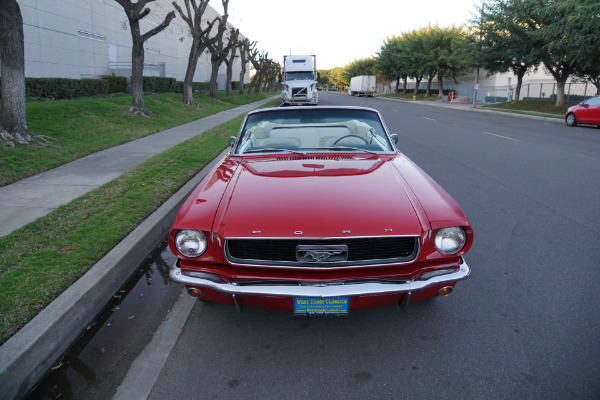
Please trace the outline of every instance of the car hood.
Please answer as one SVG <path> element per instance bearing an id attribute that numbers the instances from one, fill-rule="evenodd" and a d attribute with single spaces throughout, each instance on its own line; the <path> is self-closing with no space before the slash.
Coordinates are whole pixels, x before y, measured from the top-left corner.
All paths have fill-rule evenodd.
<path id="1" fill-rule="evenodd" d="M 250 160 L 242 162 L 237 169 L 219 206 L 213 226 L 218 235 L 225 238 L 242 237 L 262 238 L 285 237 L 310 238 L 328 238 L 335 237 L 419 235 L 425 230 L 406 191 L 406 186 L 399 172 L 389 161 L 367 156 L 362 159 L 310 159 Z"/>

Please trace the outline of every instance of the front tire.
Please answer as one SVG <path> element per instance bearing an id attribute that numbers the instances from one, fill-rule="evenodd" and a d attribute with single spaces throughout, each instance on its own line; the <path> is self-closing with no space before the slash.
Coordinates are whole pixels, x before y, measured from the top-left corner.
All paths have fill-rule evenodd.
<path id="1" fill-rule="evenodd" d="M 573 127 L 577 126 L 577 124 L 576 117 L 574 113 L 569 113 L 566 117 L 565 121 L 568 126 Z"/>

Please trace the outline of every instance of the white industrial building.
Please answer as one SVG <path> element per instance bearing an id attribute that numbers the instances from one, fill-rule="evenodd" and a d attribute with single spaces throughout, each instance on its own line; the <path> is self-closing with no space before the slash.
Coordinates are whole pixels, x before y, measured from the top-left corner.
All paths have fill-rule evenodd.
<path id="1" fill-rule="evenodd" d="M 132 42 L 128 20 L 122 7 L 115 0 L 18 0 L 23 18 L 24 26 L 25 62 L 25 76 L 30 77 L 96 78 L 109 75 L 131 76 L 131 54 Z M 180 81 L 184 79 L 192 39 L 187 25 L 176 11 L 176 16 L 166 29 L 149 39 L 145 44 L 145 54 L 144 75 L 171 77 Z M 172 0 L 157 0 L 147 5 L 153 11 L 140 22 L 142 34 L 160 24 L 168 13 L 173 10 Z M 194 82 L 206 82 L 210 80 L 210 56 L 205 52 L 199 60 L 194 78 Z M 203 20 L 211 20 L 220 15 L 209 5 L 206 10 Z M 226 67 L 223 63 L 219 75 L 219 88 L 224 89 Z M 233 73 L 233 80 L 238 81 L 241 69 L 239 59 L 237 57 Z M 180 5 L 185 10 L 183 2 L 179 0 Z M 245 81 L 248 82 L 248 73 L 247 71 Z"/>

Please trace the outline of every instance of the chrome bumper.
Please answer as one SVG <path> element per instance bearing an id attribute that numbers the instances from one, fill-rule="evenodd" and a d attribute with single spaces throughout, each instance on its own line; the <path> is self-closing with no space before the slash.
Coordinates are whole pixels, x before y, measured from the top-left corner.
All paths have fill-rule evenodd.
<path id="1" fill-rule="evenodd" d="M 424 279 L 412 281 L 394 281 L 376 280 L 364 281 L 316 283 L 311 282 L 287 284 L 279 282 L 275 284 L 269 284 L 265 282 L 261 282 L 246 284 L 240 284 L 220 282 L 216 282 L 206 279 L 184 275 L 176 262 L 171 266 L 170 277 L 173 281 L 193 286 L 208 288 L 232 295 L 249 295 L 291 297 L 312 297 L 319 298 L 370 295 L 413 292 L 435 285 L 454 282 L 465 279 L 470 275 L 471 269 L 461 257 L 461 264 L 456 268 L 440 270 L 440 274 Z"/>

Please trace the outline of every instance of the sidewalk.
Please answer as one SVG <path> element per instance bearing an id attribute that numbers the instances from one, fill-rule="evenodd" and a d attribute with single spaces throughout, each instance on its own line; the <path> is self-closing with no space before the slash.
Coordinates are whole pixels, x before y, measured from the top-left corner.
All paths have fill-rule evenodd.
<path id="1" fill-rule="evenodd" d="M 59 207 L 118 177 L 151 157 L 168 149 L 205 131 L 246 113 L 274 99 L 274 97 L 223 111 L 189 123 L 162 131 L 128 143 L 101 151 L 64 165 L 0 188 L 0 237 L 5 236 L 17 229 L 45 215 Z"/>

